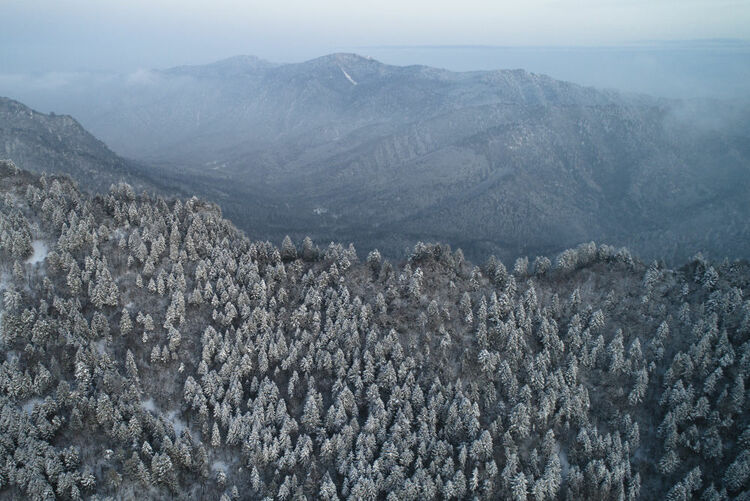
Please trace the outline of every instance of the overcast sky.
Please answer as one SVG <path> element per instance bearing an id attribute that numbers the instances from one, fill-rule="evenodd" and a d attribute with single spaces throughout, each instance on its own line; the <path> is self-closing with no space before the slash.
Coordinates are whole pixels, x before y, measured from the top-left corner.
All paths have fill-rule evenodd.
<path id="1" fill-rule="evenodd" d="M 141 67 L 157 67 L 207 62 L 238 54 L 251 54 L 279 62 L 297 61 L 348 48 L 389 45 L 612 45 L 636 41 L 750 37 L 750 2 L 746 0 L 465 0 L 380 0 L 371 3 L 352 0 L 279 0 L 273 1 L 229 0 L 0 0 L 0 72 L 57 71 L 128 71 Z"/>

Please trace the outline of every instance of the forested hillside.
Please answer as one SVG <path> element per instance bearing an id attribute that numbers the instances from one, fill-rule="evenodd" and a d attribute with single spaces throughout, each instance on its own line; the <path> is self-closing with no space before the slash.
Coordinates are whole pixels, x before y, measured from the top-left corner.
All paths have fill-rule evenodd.
<path id="1" fill-rule="evenodd" d="M 158 190 L 164 191 L 165 186 L 147 174 L 145 166 L 118 156 L 103 143 L 88 132 L 71 116 L 40 113 L 16 101 L 6 98 L 0 97 L 0 158 L 11 158 L 19 167 L 39 173 L 67 174 L 90 190 L 106 192 L 110 185 L 120 180 L 124 180 L 141 189 Z M 173 184 L 169 189 L 170 193 L 178 193 Z"/>
<path id="2" fill-rule="evenodd" d="M 359 256 L 353 246 L 286 240 L 280 245 L 249 239 L 224 218 L 216 205 L 194 198 L 165 200 L 120 184 L 93 198 L 79 192 L 68 178 L 32 175 L 7 162 L 0 164 L 0 288 L 2 293 L 0 391 L 0 497 L 82 499 L 371 499 L 746 499 L 750 494 L 750 407 L 745 388 L 750 371 L 750 269 L 747 262 L 711 262 L 698 255 L 678 269 L 641 261 L 626 250 L 588 242 L 554 256 L 522 258 L 506 264 L 490 256 L 479 266 L 444 245 L 419 243 L 404 262 L 390 262 L 375 251 Z"/>

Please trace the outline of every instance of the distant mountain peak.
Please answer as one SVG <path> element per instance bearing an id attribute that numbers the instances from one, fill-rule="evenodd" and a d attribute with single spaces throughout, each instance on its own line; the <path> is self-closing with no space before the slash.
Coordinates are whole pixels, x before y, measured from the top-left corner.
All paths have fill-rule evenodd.
<path id="1" fill-rule="evenodd" d="M 34 110 L 19 102 L 10 98 L 6 97 L 0 96 L 0 112 L 4 113 L 13 112 L 23 112 L 34 113 Z"/>
<path id="2" fill-rule="evenodd" d="M 338 63 L 357 63 L 361 62 L 366 63 L 370 63 L 374 62 L 379 64 L 383 64 L 368 56 L 364 56 L 354 53 L 338 52 L 340 53 L 332 53 L 312 60 L 332 61 Z"/>
<path id="3" fill-rule="evenodd" d="M 65 114 L 57 114 L 53 112 L 48 114 L 43 113 L 33 109 L 20 102 L 10 98 L 0 96 L 0 123 L 5 123 L 1 120 L 14 120 L 15 125 L 20 126 L 18 122 L 18 117 L 23 117 L 30 122 L 42 120 L 47 120 L 51 124 L 47 126 L 64 127 L 71 127 L 77 135 L 82 133 L 89 134 L 83 128 L 72 116 Z"/>
<path id="4" fill-rule="evenodd" d="M 324 67 L 343 67 L 344 69 L 351 68 L 378 68 L 387 67 L 388 65 L 369 57 L 364 56 L 353 53 L 333 53 L 300 63 L 299 66 Z"/>
<path id="5" fill-rule="evenodd" d="M 213 64 L 217 66 L 239 66 L 252 67 L 271 67 L 276 66 L 276 64 L 253 55 L 237 55 L 217 61 Z"/>
<path id="6" fill-rule="evenodd" d="M 235 76 L 254 71 L 269 69 L 279 65 L 251 55 L 238 55 L 203 65 L 186 65 L 170 68 L 164 71 L 164 73 L 175 75 L 206 76 L 222 76 L 220 77 Z"/>

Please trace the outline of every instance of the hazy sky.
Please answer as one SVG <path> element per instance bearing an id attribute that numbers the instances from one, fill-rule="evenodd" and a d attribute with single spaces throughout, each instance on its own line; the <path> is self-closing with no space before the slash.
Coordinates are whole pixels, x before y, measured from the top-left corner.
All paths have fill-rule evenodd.
<path id="1" fill-rule="evenodd" d="M 744 0 L 440 0 L 380 0 L 371 3 L 352 0 L 278 0 L 274 1 L 234 0 L 0 0 L 0 73 L 39 71 L 128 71 L 141 67 L 162 67 L 180 64 L 208 62 L 237 54 L 251 54 L 277 61 L 297 61 L 339 50 L 360 47 L 392 45 L 613 45 L 636 41 L 750 37 L 750 1 Z"/>

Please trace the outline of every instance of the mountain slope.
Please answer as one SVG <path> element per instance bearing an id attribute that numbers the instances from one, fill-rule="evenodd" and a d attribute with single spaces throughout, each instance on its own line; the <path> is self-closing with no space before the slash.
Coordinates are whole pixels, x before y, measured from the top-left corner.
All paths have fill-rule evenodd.
<path id="1" fill-rule="evenodd" d="M 405 262 L 393 264 L 374 252 L 360 259 L 355 248 L 333 243 L 321 250 L 309 239 L 298 246 L 286 239 L 281 247 L 248 239 L 209 202 L 143 197 L 121 184 L 104 197 L 81 194 L 66 178 L 36 176 L 0 162 L 0 456 L 0 498 L 230 499 L 252 498 L 367 499 L 742 499 L 750 495 L 750 402 L 745 391 L 750 370 L 750 271 L 747 261 L 714 263 L 698 256 L 682 267 L 645 266 L 626 250 L 590 243 L 532 263 L 519 257 L 511 272 L 491 257 L 481 269 L 443 245 L 417 245 Z"/>
<path id="2" fill-rule="evenodd" d="M 153 187 L 153 182 L 144 178 L 142 166 L 117 156 L 103 143 L 84 130 L 76 120 L 69 116 L 39 113 L 16 101 L 0 97 L 0 156 L 14 161 L 19 167 L 38 172 L 45 171 L 49 173 L 67 174 L 88 188 L 102 192 L 106 192 L 111 184 L 120 180 L 126 180 L 140 189 Z"/>
<path id="3" fill-rule="evenodd" d="M 493 103 L 511 103 L 524 106 L 537 106 L 552 102 L 564 105 L 609 103 L 615 98 L 614 94 L 589 89 L 518 70 L 512 71 L 457 73 L 420 66 L 406 67 L 391 66 L 352 54 L 334 54 L 302 63 L 281 65 L 261 62 L 253 58 L 236 58 L 208 65 L 149 72 L 147 77 L 118 88 L 119 97 L 112 96 L 77 115 L 110 144 L 130 155 L 146 156 L 153 160 L 182 160 L 196 154 L 195 162 L 216 160 L 211 156 L 231 148 L 250 151 L 253 146 L 294 142 L 302 149 L 339 139 L 354 131 L 373 126 L 381 134 L 406 124 L 458 110 Z"/>
<path id="4" fill-rule="evenodd" d="M 351 240 L 362 246 L 400 256 L 418 240 L 444 240 L 476 257 L 490 251 L 506 258 L 522 253 L 549 253 L 591 238 L 631 247 L 646 257 L 679 261 L 701 250 L 716 256 L 750 256 L 750 119 L 750 110 L 730 104 L 702 105 L 626 95 L 584 87 L 519 70 L 457 73 L 423 66 L 396 67 L 351 54 L 334 54 L 302 63 L 277 65 L 244 56 L 208 65 L 153 71 L 97 90 L 97 100 L 80 105 L 76 116 L 118 151 L 158 167 L 160 175 L 180 178 L 187 188 L 219 202 L 229 217 L 248 232 L 279 241 L 287 231 L 299 238 L 308 233 L 321 240 Z"/>

